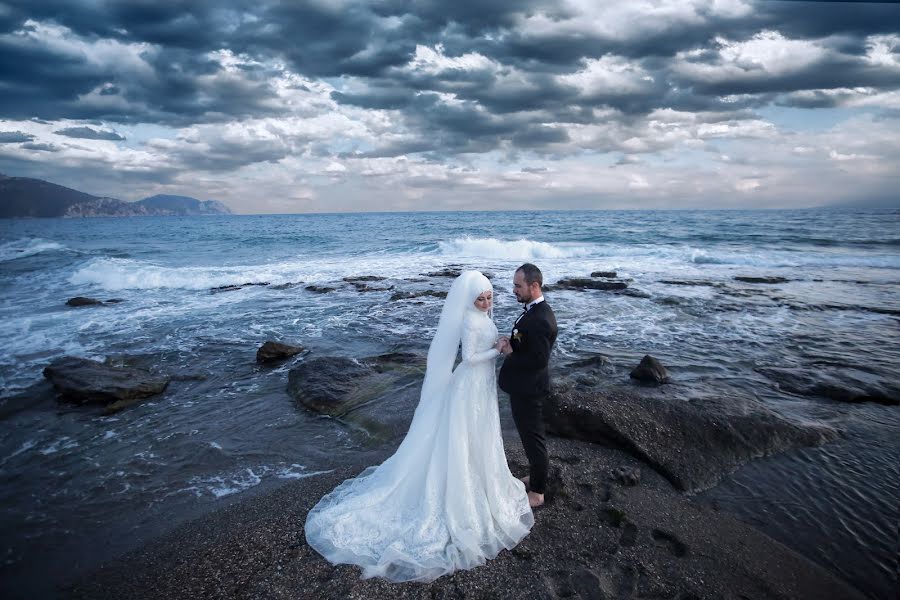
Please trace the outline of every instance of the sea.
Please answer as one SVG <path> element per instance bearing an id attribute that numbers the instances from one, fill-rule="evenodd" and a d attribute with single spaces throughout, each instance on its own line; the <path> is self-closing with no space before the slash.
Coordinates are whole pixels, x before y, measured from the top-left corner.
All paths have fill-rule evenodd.
<path id="1" fill-rule="evenodd" d="M 514 270 L 525 261 L 539 265 L 546 284 L 608 270 L 629 285 L 626 292 L 552 289 L 545 294 L 560 322 L 553 363 L 603 354 L 610 360 L 603 374 L 613 383 L 628 384 L 628 372 L 648 353 L 666 365 L 681 396 L 751 396 L 791 419 L 825 422 L 843 431 L 841 439 L 817 448 L 796 449 L 749 463 L 695 500 L 738 517 L 853 584 L 871 598 L 889 598 L 894 593 L 900 496 L 900 407 L 876 402 L 840 402 L 827 390 L 843 386 L 897 396 L 900 373 L 900 210 L 813 209 L 741 211 L 636 211 L 448 212 L 0 220 L 0 594 L 7 598 L 53 596 L 51 587 L 197 516 L 301 478 L 312 477 L 384 449 L 342 422 L 312 414 L 293 401 L 286 389 L 289 368 L 307 356 L 365 357 L 398 350 L 425 353 L 441 310 L 441 297 L 391 299 L 396 292 L 446 291 L 453 279 L 439 274 L 446 269 L 477 269 L 490 274 L 495 288 L 495 321 L 506 331 L 519 310 L 510 288 Z M 116 361 L 170 374 L 172 382 L 164 393 L 108 416 L 97 407 L 57 403 L 41 370 L 63 355 Z M 303 346 L 305 354 L 273 367 L 256 364 L 255 350 L 269 339 Z M 800 390 L 772 373 L 797 372 L 817 384 Z M 75 295 L 115 302 L 81 308 L 65 305 Z M 362 276 L 383 278 L 362 289 L 344 280 Z M 735 277 L 781 278 L 771 283 L 742 282 Z"/>

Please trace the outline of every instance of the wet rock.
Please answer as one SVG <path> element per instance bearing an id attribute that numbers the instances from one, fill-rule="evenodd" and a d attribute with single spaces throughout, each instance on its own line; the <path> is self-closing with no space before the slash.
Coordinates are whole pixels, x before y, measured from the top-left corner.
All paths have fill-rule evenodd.
<path id="1" fill-rule="evenodd" d="M 707 281 L 693 280 L 660 280 L 660 283 L 671 285 L 690 286 L 713 287 L 722 287 L 722 284 Z"/>
<path id="2" fill-rule="evenodd" d="M 441 270 L 427 273 L 423 275 L 430 277 L 449 277 L 454 278 L 459 276 L 463 272 L 459 269 L 453 268 L 446 268 Z"/>
<path id="3" fill-rule="evenodd" d="M 44 369 L 43 374 L 53 385 L 61 400 L 82 404 L 103 404 L 108 412 L 114 412 L 140 400 L 160 393 L 165 390 L 169 382 L 169 377 L 153 374 L 140 369 L 115 366 L 87 359 L 75 357 L 64 357 L 54 361 Z"/>
<path id="4" fill-rule="evenodd" d="M 645 355 L 638 365 L 630 372 L 630 377 L 639 381 L 661 383 L 667 382 L 670 378 L 667 370 L 658 359 L 650 355 Z"/>
<path id="5" fill-rule="evenodd" d="M 86 297 L 74 297 L 67 300 L 66 305 L 74 307 L 88 306 L 93 305 L 99 305 L 103 303 L 102 301 L 97 299 Z"/>
<path id="6" fill-rule="evenodd" d="M 332 292 L 337 289 L 333 287 L 313 285 L 309 285 L 304 288 L 308 291 L 321 294 L 326 293 Z"/>
<path id="7" fill-rule="evenodd" d="M 585 278 L 564 278 L 553 284 L 552 289 L 579 290 L 593 289 L 596 290 L 625 290 L 629 285 L 623 281 L 610 281 Z"/>
<path id="8" fill-rule="evenodd" d="M 617 272 L 613 271 L 593 271 L 590 276 L 593 278 L 617 278 Z"/>
<path id="9" fill-rule="evenodd" d="M 311 411 L 339 418 L 361 428 L 379 440 L 405 432 L 417 402 L 425 365 L 424 357 L 409 353 L 392 353 L 356 360 L 343 357 L 318 357 L 306 360 L 289 371 L 287 392 L 300 404 Z"/>
<path id="10" fill-rule="evenodd" d="M 374 287 L 369 285 L 365 283 L 357 282 L 353 282 L 352 284 L 358 292 L 368 292 L 389 291 L 394 289 L 393 285 L 385 287 Z"/>
<path id="11" fill-rule="evenodd" d="M 743 276 L 735 276 L 733 280 L 749 283 L 771 284 L 784 283 L 790 281 L 783 277 L 775 276 L 765 277 Z"/>
<path id="12" fill-rule="evenodd" d="M 301 281 L 296 282 L 288 282 L 281 284 L 271 286 L 272 289 L 284 290 L 299 286 L 305 283 Z"/>
<path id="13" fill-rule="evenodd" d="M 361 283 L 382 281 L 386 279 L 385 277 L 376 276 L 368 275 L 362 275 L 364 276 L 344 277 L 342 280 L 348 283 Z"/>
<path id="14" fill-rule="evenodd" d="M 874 373 L 855 367 L 842 367 L 822 366 L 814 368 L 763 367 L 756 370 L 776 382 L 777 386 L 784 391 L 805 396 L 819 396 L 842 402 L 856 403 L 865 402 L 874 402 L 887 405 L 900 405 L 900 384 L 886 379 Z"/>
<path id="15" fill-rule="evenodd" d="M 264 343 L 257 351 L 256 357 L 256 361 L 262 363 L 271 362 L 285 359 L 298 354 L 304 350 L 299 346 L 294 346 L 270 340 Z"/>
<path id="16" fill-rule="evenodd" d="M 268 282 L 249 282 L 244 284 L 236 285 L 226 285 L 214 287 L 209 290 L 213 293 L 218 293 L 238 290 L 246 287 L 257 286 L 267 286 L 271 284 Z"/>
<path id="17" fill-rule="evenodd" d="M 409 292 L 395 292 L 389 299 L 393 301 L 418 298 L 427 296 L 439 298 L 447 298 L 447 291 L 437 290 L 423 290 L 425 291 Z"/>
<path id="18" fill-rule="evenodd" d="M 751 398 L 698 398 L 688 401 L 667 397 L 662 394 L 639 396 L 624 388 L 610 390 L 603 394 L 586 392 L 576 388 L 557 387 L 547 400 L 545 415 L 549 432 L 557 436 L 581 439 L 622 449 L 640 458 L 682 490 L 692 491 L 706 489 L 743 464 L 759 457 L 777 453 L 795 447 L 819 445 L 838 438 L 835 428 L 819 423 L 796 423 L 776 413 L 759 401 Z"/>

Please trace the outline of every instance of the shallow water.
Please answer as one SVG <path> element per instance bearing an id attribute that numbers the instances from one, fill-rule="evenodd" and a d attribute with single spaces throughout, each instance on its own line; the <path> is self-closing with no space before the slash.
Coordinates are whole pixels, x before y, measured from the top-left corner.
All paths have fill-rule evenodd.
<path id="1" fill-rule="evenodd" d="M 452 264 L 493 273 L 497 293 L 496 321 L 503 331 L 518 310 L 508 288 L 514 269 L 525 260 L 537 262 L 548 281 L 613 269 L 640 295 L 552 290 L 547 295 L 561 323 L 555 361 L 601 352 L 612 357 L 607 376 L 622 379 L 645 353 L 662 359 L 686 394 L 751 394 L 791 417 L 825 421 L 847 430 L 847 438 L 823 448 L 797 451 L 751 463 L 706 496 L 849 579 L 875 597 L 892 582 L 884 566 L 897 537 L 897 407 L 846 404 L 788 393 L 764 373 L 767 367 L 827 369 L 837 377 L 854 375 L 896 389 L 900 378 L 900 220 L 896 211 L 653 212 L 452 213 L 8 220 L 0 222 L 0 337 L 4 350 L 0 364 L 1 411 L 23 390 L 46 393 L 40 370 L 56 357 L 74 355 L 100 359 L 112 355 L 178 376 L 163 395 L 111 416 L 51 402 L 6 417 L 0 426 L 0 487 L 5 577 L 92 543 L 97 537 L 135 539 L 247 492 L 315 473 L 368 451 L 370 441 L 357 432 L 299 409 L 285 392 L 288 366 L 257 367 L 255 349 L 268 338 L 297 343 L 320 355 L 366 356 L 397 349 L 424 352 L 440 311 L 440 298 L 390 301 L 393 292 L 448 288 L 450 278 L 423 276 Z M 369 285 L 393 290 L 360 292 L 341 278 L 360 275 L 386 277 Z M 122 303 L 73 309 L 63 303 L 78 294 Z M 778 284 L 741 283 L 734 276 L 779 276 L 789 280 Z M 310 283 L 337 288 L 321 295 L 304 289 Z M 212 288 L 248 283 L 269 283 L 227 291 Z M 846 548 L 852 542 L 861 559 L 851 563 Z"/>

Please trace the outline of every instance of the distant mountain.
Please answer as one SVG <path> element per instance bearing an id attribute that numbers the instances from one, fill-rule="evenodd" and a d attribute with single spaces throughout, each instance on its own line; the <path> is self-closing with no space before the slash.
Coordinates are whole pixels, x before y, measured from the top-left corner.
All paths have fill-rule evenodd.
<path id="1" fill-rule="evenodd" d="M 66 217 L 206 215 L 232 214 L 223 203 L 213 200 L 204 201 L 182 196 L 155 196 L 136 202 L 127 202 L 112 198 L 95 196 L 42 180 L 22 177 L 10 177 L 0 174 L 0 218 L 31 217 Z"/>
<path id="2" fill-rule="evenodd" d="M 223 214 L 231 214 L 230 209 L 220 201 L 212 200 L 202 201 L 191 197 L 174 195 L 156 195 L 141 200 L 135 203 L 143 206 L 160 214 L 177 215 L 200 215 Z"/>

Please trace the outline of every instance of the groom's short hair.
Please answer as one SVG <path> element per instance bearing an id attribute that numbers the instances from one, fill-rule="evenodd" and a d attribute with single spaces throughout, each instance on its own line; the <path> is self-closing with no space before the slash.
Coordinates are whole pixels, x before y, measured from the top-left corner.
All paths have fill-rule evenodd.
<path id="1" fill-rule="evenodd" d="M 539 268 L 535 265 L 531 263 L 525 263 L 516 270 L 522 272 L 526 282 L 529 286 L 536 282 L 541 288 L 543 281 L 542 273 Z"/>

